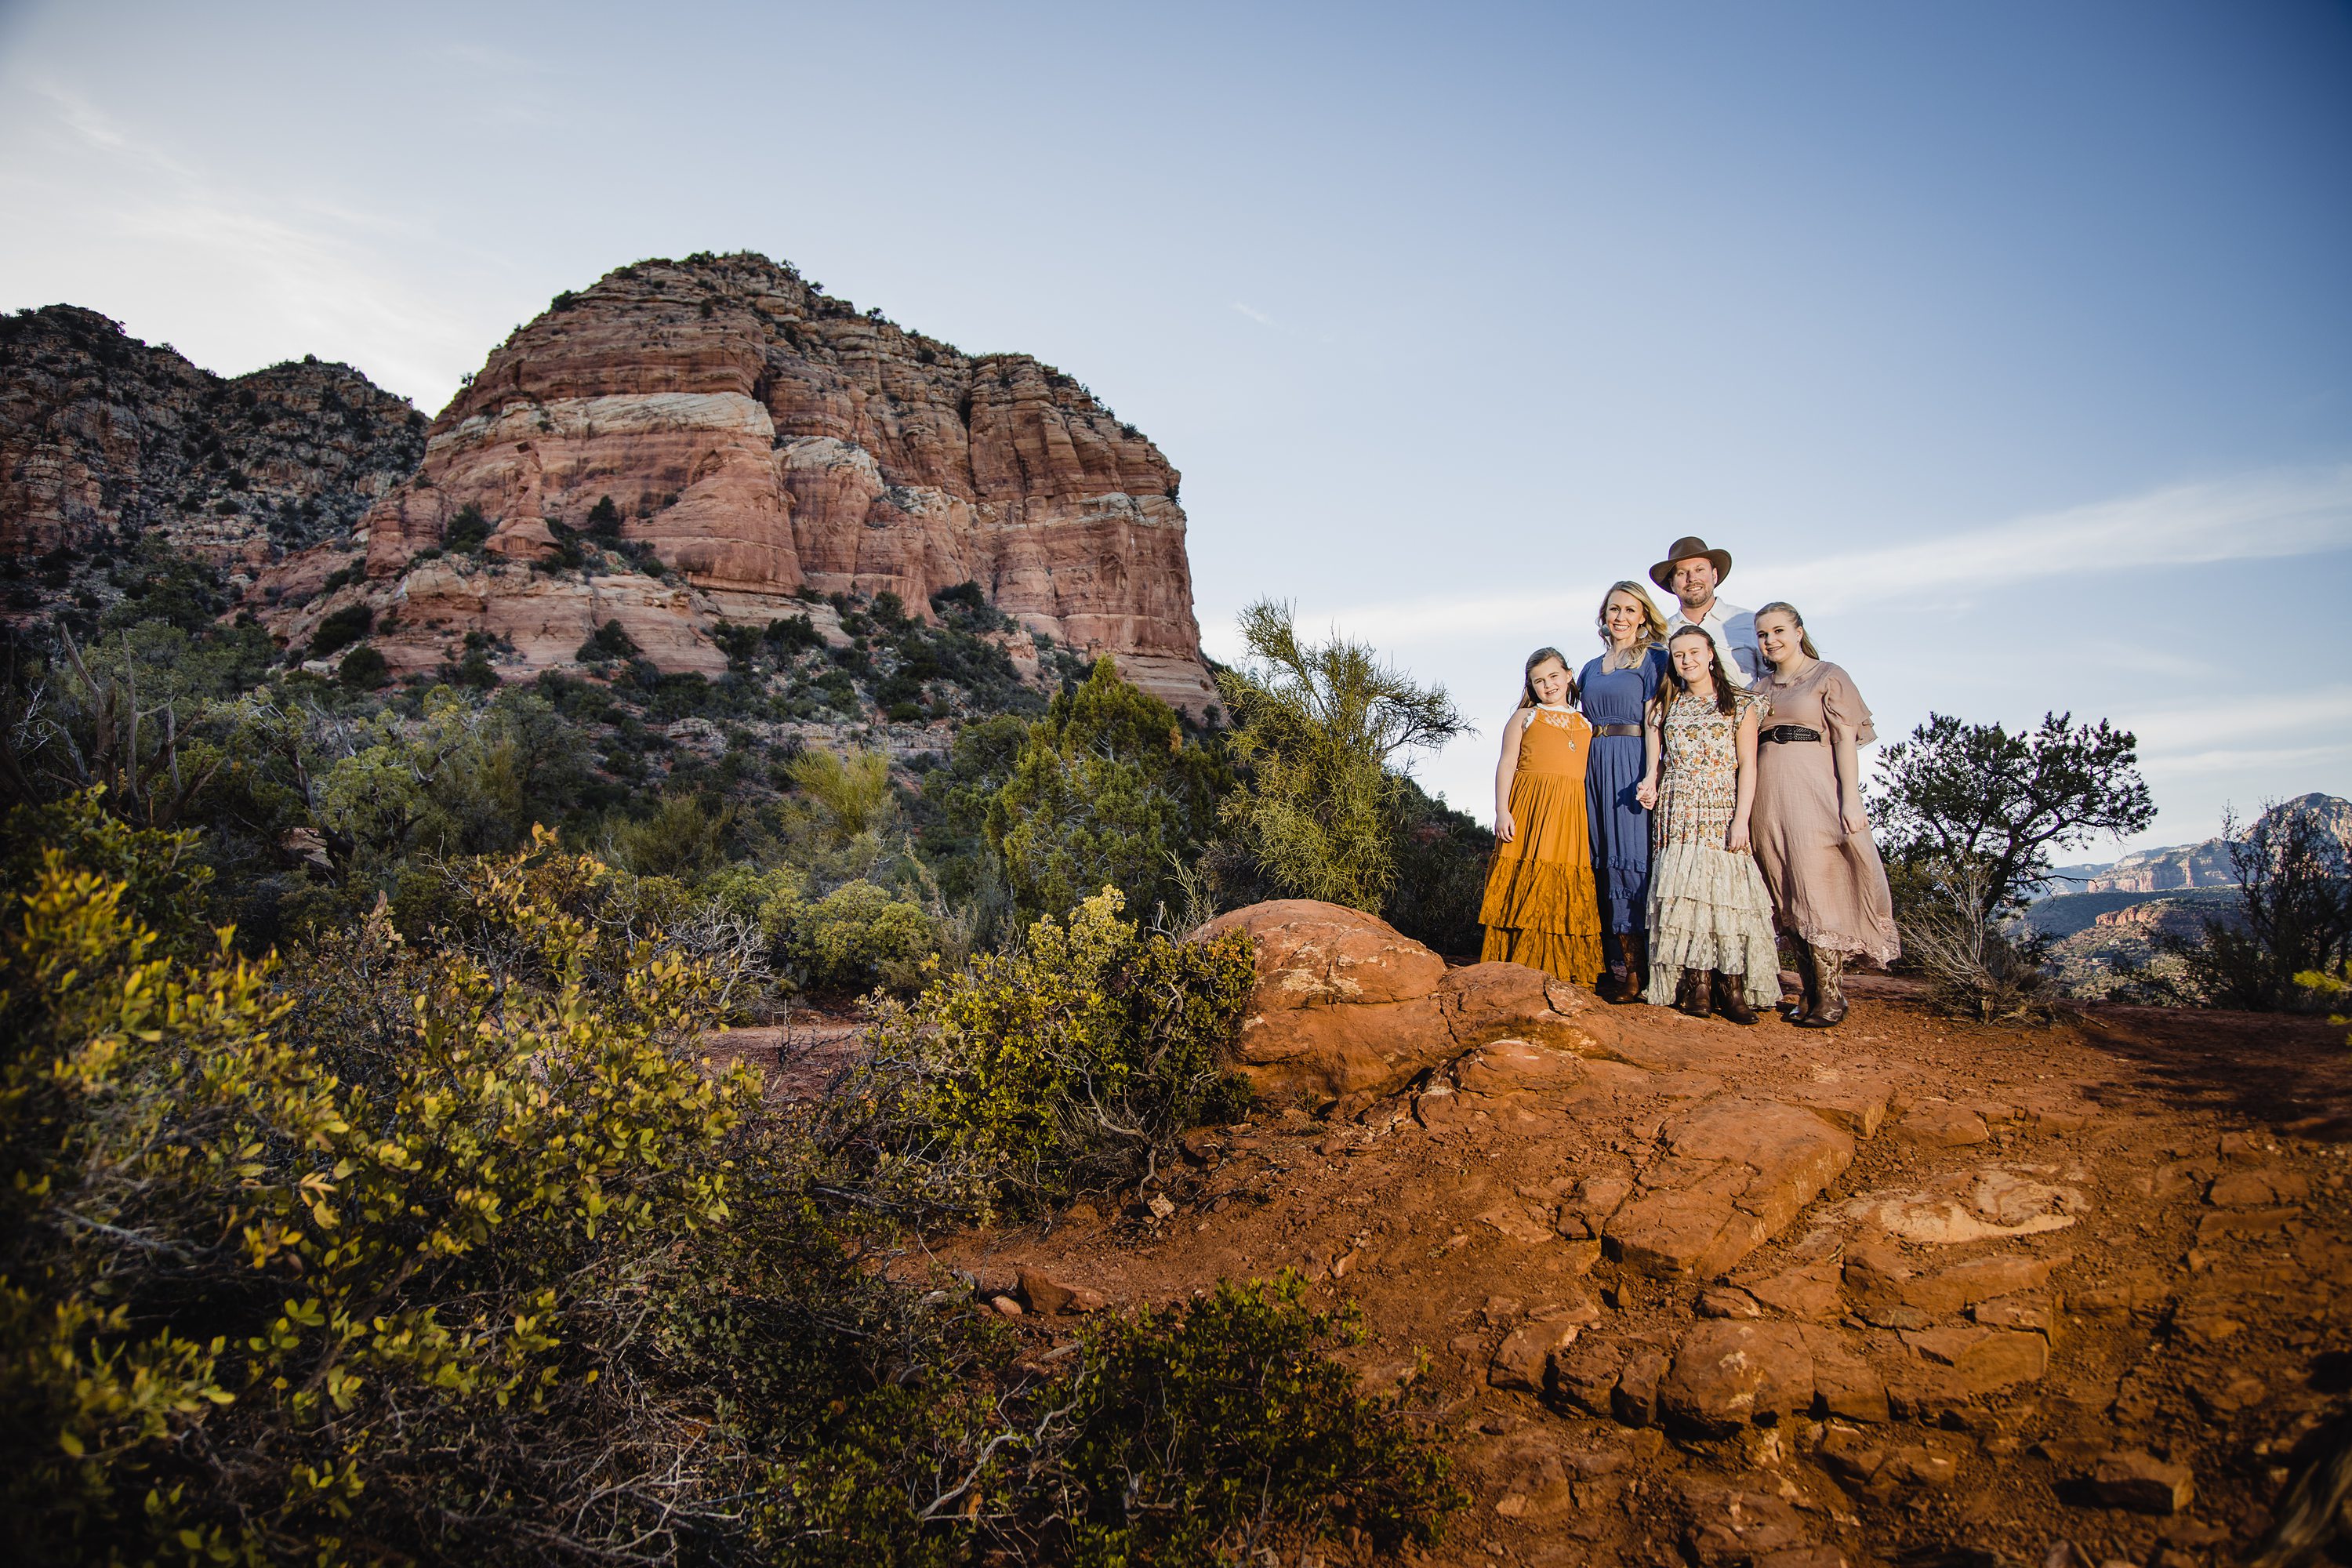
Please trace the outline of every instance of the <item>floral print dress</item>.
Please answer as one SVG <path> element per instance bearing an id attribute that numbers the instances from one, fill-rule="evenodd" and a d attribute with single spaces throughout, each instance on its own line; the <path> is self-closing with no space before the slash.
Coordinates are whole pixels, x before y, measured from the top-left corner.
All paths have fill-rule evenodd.
<path id="1" fill-rule="evenodd" d="M 1657 807 L 1654 813 L 1649 918 L 1651 970 L 1645 999 L 1658 1005 L 1671 1005 L 1684 969 L 1741 976 L 1742 994 L 1751 1006 L 1767 1009 L 1780 999 L 1779 964 L 1769 895 L 1752 854 L 1726 847 L 1737 803 L 1737 723 L 1759 700 L 1745 693 L 1736 694 L 1737 714 L 1722 714 L 1713 700 L 1685 693 L 1674 697 L 1664 719 Z"/>

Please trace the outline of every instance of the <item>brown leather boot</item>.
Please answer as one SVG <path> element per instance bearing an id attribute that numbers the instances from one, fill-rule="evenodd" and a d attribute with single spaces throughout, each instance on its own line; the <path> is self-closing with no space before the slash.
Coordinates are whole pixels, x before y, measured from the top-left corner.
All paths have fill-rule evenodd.
<path id="1" fill-rule="evenodd" d="M 1758 1016 L 1744 997 L 1744 976 L 1717 971 L 1712 975 L 1712 1001 L 1715 1013 L 1729 1021 L 1740 1026 L 1754 1026 L 1759 1020 Z"/>
<path id="2" fill-rule="evenodd" d="M 1848 1004 L 1843 990 L 1842 976 L 1847 955 L 1841 952 L 1816 950 L 1814 957 L 1818 977 L 1818 999 L 1814 1007 L 1797 1020 L 1800 1026 L 1825 1029 L 1835 1026 L 1848 1015 Z"/>
<path id="3" fill-rule="evenodd" d="M 1613 961 L 1607 957 L 1612 938 L 1605 932 L 1603 938 L 1603 967 L 1592 988 L 1596 996 L 1601 1001 L 1613 1004 L 1621 1002 L 1634 982 L 1634 976 L 1625 958 L 1622 939 L 1617 940 L 1617 957 Z"/>
<path id="4" fill-rule="evenodd" d="M 1649 969 L 1646 936 L 1643 932 L 1626 932 L 1620 938 L 1626 967 L 1626 983 L 1622 993 L 1610 999 L 1621 1005 L 1638 1003 L 1644 1000 L 1649 976 Z"/>
<path id="5" fill-rule="evenodd" d="M 1801 984 L 1801 998 L 1793 1004 L 1785 1001 L 1779 1005 L 1778 1011 L 1785 1021 L 1795 1023 L 1815 1011 L 1819 998 L 1818 971 L 1814 951 L 1801 938 L 1792 938 L 1792 942 Z"/>
<path id="6" fill-rule="evenodd" d="M 1709 1016 L 1709 984 L 1713 972 L 1684 968 L 1675 1004 L 1675 1009 L 1694 1018 Z"/>

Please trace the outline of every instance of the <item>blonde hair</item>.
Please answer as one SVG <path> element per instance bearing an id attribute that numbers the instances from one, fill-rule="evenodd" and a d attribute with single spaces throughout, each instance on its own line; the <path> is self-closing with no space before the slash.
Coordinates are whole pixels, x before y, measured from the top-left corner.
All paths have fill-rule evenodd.
<path id="1" fill-rule="evenodd" d="M 1633 580 L 1622 580 L 1613 584 L 1605 594 L 1596 616 L 1596 626 L 1605 651 L 1613 648 L 1606 620 L 1609 598 L 1621 592 L 1630 595 L 1641 608 L 1643 625 L 1635 642 L 1636 649 L 1664 646 L 1669 629 L 1661 613 L 1642 585 Z"/>
<path id="2" fill-rule="evenodd" d="M 1822 657 L 1811 639 L 1802 617 L 1793 605 L 1784 601 L 1774 601 L 1765 605 L 1755 612 L 1753 619 L 1759 621 L 1765 615 L 1776 613 L 1785 614 L 1793 621 L 1800 632 L 1800 646 L 1802 652 L 1809 658 L 1818 660 Z"/>

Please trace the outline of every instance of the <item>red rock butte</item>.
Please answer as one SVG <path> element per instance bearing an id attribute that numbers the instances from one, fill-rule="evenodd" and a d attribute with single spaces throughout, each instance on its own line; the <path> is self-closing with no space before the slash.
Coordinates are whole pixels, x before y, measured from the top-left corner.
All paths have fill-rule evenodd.
<path id="1" fill-rule="evenodd" d="M 1084 653 L 1112 655 L 1131 680 L 1194 712 L 1214 700 L 1193 617 L 1178 473 L 1151 442 L 1070 377 L 1024 354 L 970 355 L 830 296 L 783 264 L 741 255 L 636 263 L 565 296 L 499 346 L 431 426 L 421 468 L 369 510 L 356 536 L 365 553 L 362 593 L 394 626 L 375 641 L 397 668 L 431 667 L 450 640 L 476 629 L 509 640 L 530 671 L 565 663 L 593 627 L 617 618 L 658 666 L 716 673 L 726 662 L 706 634 L 721 619 L 754 625 L 784 612 L 795 592 L 895 594 L 919 616 L 933 593 L 971 580 L 1006 615 Z M 607 495 L 623 514 L 622 538 L 646 545 L 685 581 L 571 584 L 517 570 L 555 550 L 551 523 L 579 529 Z M 290 605 L 264 620 L 294 638 L 345 595 L 313 596 L 320 581 L 350 558 L 318 552 L 284 563 L 257 585 Z M 451 557 L 420 562 L 469 504 L 492 526 L 480 563 Z"/>

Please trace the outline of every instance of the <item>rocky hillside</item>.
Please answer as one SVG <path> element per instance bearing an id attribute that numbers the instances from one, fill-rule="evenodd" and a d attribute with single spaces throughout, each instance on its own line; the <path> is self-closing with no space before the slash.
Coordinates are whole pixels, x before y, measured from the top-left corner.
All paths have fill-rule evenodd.
<path id="1" fill-rule="evenodd" d="M 1240 1052 L 1267 1099 L 1256 1121 L 1188 1137 L 1183 1165 L 1112 1205 L 1077 1206 L 1046 1227 L 969 1236 L 932 1252 L 967 1273 L 1040 1361 L 1066 1353 L 1084 1310 L 1181 1300 L 1218 1279 L 1300 1269 L 1325 1302 L 1355 1301 L 1365 1317 L 1359 1374 L 1451 1444 L 1472 1500 L 1425 1564 L 1696 1564 L 1703 1568 L 1821 1568 L 1885 1563 L 2210 1565 L 2247 1561 L 2301 1471 L 2320 1464 L 2352 1363 L 2352 1078 L 2337 1026 L 2240 1016 L 2093 1007 L 2042 1030 L 1984 1026 L 1937 1017 L 1902 982 L 1864 980 L 1847 1024 L 1826 1035 L 1605 1005 L 1513 964 L 1454 967 L 1360 914 L 1290 902 L 1223 916 L 1258 937 L 1258 984 Z M 794 1069 L 829 1047 L 813 1031 L 717 1036 L 722 1052 Z M 1370 1564 L 1368 1546 L 1340 1540 L 1327 1562 Z"/>
<path id="2" fill-rule="evenodd" d="M 2112 863 L 2063 868 L 2061 887 L 2084 893 L 2156 893 L 2235 885 L 2227 840 L 2218 837 L 2200 843 L 2138 851 Z M 2263 815 L 2284 814 L 2309 816 L 2347 853 L 2352 853 L 2352 802 L 2315 791 L 2281 803 Z"/>
<path id="3" fill-rule="evenodd" d="M 152 347 L 126 335 L 118 323 L 89 310 L 59 304 L 0 319 L 0 556 L 15 573 L 5 607 L 19 619 L 89 588 L 79 581 L 79 567 L 154 532 L 236 575 L 247 575 L 285 553 L 349 534 L 368 509 L 415 469 L 425 450 L 425 416 L 350 366 L 305 359 L 227 380 L 195 366 L 168 346 Z"/>
<path id="4" fill-rule="evenodd" d="M 700 257 L 626 266 L 552 306 L 501 345 L 432 426 L 421 469 L 368 511 L 351 544 L 289 558 L 259 583 L 256 612 L 285 643 L 305 643 L 327 614 L 363 607 L 379 629 L 373 642 L 396 672 L 437 667 L 469 633 L 502 646 L 508 679 L 569 663 L 586 635 L 612 619 L 665 671 L 724 668 L 711 635 L 722 621 L 756 626 L 826 596 L 893 595 L 919 616 L 933 595 L 968 582 L 1027 629 L 1084 654 L 1110 653 L 1139 685 L 1197 712 L 1214 697 L 1197 645 L 1177 472 L 1149 440 L 1071 378 L 1023 354 L 969 355 L 837 298 L 763 257 Z M 652 577 L 579 571 L 582 537 L 617 545 L 657 568 Z"/>

